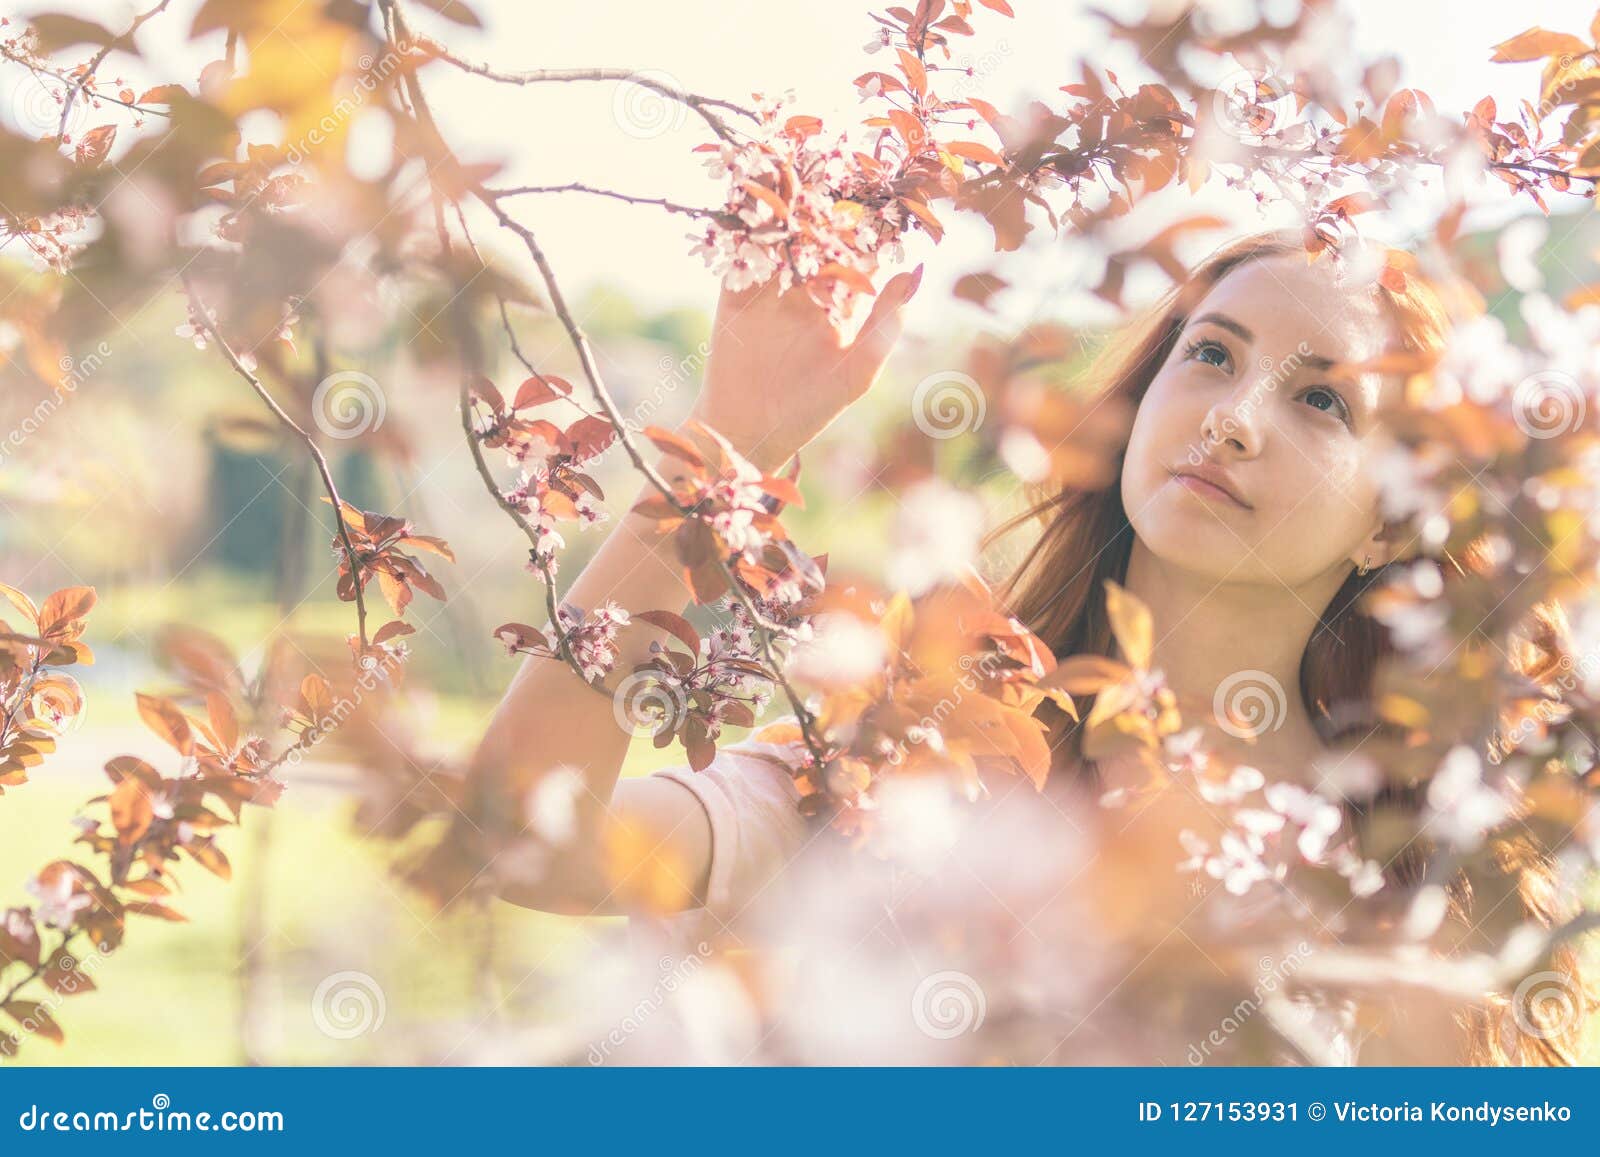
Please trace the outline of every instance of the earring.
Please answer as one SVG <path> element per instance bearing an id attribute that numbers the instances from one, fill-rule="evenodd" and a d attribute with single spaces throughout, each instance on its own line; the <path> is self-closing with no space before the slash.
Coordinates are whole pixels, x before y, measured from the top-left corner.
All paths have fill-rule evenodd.
<path id="1" fill-rule="evenodd" d="M 1361 576 L 1367 575 L 1371 569 L 1371 556 L 1370 553 L 1365 556 L 1363 563 L 1359 566 L 1357 573 Z"/>

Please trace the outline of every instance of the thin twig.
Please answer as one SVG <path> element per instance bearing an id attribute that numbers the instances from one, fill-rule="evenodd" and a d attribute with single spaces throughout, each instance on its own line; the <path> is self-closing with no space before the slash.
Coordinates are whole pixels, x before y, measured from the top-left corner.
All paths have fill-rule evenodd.
<path id="1" fill-rule="evenodd" d="M 534 194 L 580 192 L 612 198 L 633 204 L 658 206 L 671 212 L 680 213 L 696 218 L 713 217 L 717 215 L 717 210 L 682 205 L 662 198 L 641 197 L 590 186 L 575 181 L 564 185 L 544 186 L 523 186 L 487 190 L 491 195 L 497 198 Z"/>
<path id="2" fill-rule="evenodd" d="M 363 595 L 359 560 L 343 514 L 343 501 L 339 494 L 326 458 L 313 437 L 284 410 L 255 375 L 245 367 L 211 320 L 209 311 L 195 290 L 191 277 L 187 273 L 182 277 L 186 291 L 196 307 L 194 312 L 198 324 L 208 337 L 215 341 L 232 367 L 247 383 L 280 422 L 303 441 L 316 464 L 326 492 L 332 503 L 338 530 L 351 569 L 352 587 L 358 615 L 358 630 L 362 653 L 367 651 L 369 644 L 366 629 L 367 614 Z"/>
<path id="3" fill-rule="evenodd" d="M 68 70 L 43 66 L 18 54 L 0 47 L 0 57 L 28 68 L 37 78 L 47 76 L 63 85 L 72 85 L 74 81 Z M 170 117 L 171 113 L 155 108 L 124 100 L 119 97 L 97 92 L 93 99 L 109 102 L 141 114 L 163 117 Z"/>
<path id="4" fill-rule="evenodd" d="M 41 954 L 39 963 L 33 967 L 31 971 L 11 986 L 0 999 L 0 1005 L 10 1003 L 19 991 L 43 973 L 48 963 L 61 953 L 82 930 L 75 927 L 71 932 L 64 933 L 54 952 Z"/>
<path id="5" fill-rule="evenodd" d="M 133 38 L 143 24 L 166 9 L 171 0 L 160 0 L 154 7 L 137 16 L 122 36 L 105 45 L 89 62 L 76 82 L 68 91 L 63 105 L 57 136 L 64 139 L 70 113 L 76 98 L 85 85 L 94 77 L 94 73 L 114 49 L 125 44 L 132 47 Z"/>
<path id="6" fill-rule="evenodd" d="M 500 83 L 519 85 L 556 82 L 621 81 L 633 83 L 684 105 L 702 117 L 718 138 L 731 142 L 736 135 L 725 121 L 710 110 L 721 108 L 759 123 L 759 116 L 745 107 L 723 100 L 692 93 L 646 74 L 627 69 L 605 68 L 547 69 L 518 72 L 499 70 L 488 65 L 467 61 L 431 38 L 413 33 L 401 18 L 397 23 L 402 42 L 397 48 L 413 46 L 432 58 L 444 61 L 463 71 Z"/>
<path id="7" fill-rule="evenodd" d="M 480 182 L 469 185 L 471 193 L 492 212 L 499 223 L 522 239 L 543 280 L 553 308 L 566 331 L 595 400 L 615 430 L 619 442 L 638 471 L 681 514 L 693 518 L 693 511 L 682 503 L 672 487 L 648 461 L 628 433 L 625 422 L 604 382 L 586 335 L 574 319 L 547 258 L 532 231 L 510 216 Z M 782 690 L 799 723 L 802 737 L 817 767 L 825 765 L 824 750 L 814 734 L 815 720 L 801 697 L 784 674 L 774 652 L 765 620 L 726 559 L 715 560 L 728 584 L 729 594 L 749 615 L 772 679 Z M 438 129 L 413 69 L 404 78 L 425 144 L 435 155 L 430 159 L 429 172 L 434 171 L 438 163 L 451 158 L 451 152 Z M 398 0 L 380 0 L 380 6 L 390 14 L 395 32 L 406 41 L 414 40 Z"/>

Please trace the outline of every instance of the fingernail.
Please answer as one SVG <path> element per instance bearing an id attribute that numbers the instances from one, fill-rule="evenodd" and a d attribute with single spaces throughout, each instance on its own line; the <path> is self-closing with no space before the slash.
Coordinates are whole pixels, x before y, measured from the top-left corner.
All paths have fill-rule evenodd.
<path id="1" fill-rule="evenodd" d="M 909 301 L 919 288 L 924 270 L 924 263 L 919 263 L 913 272 L 910 284 L 905 296 L 905 300 Z"/>

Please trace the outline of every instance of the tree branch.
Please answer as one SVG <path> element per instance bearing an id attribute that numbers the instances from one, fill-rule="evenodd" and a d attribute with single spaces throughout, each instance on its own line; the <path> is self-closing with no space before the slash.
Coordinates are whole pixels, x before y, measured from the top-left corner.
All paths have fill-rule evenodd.
<path id="1" fill-rule="evenodd" d="M 197 324 L 218 346 L 231 366 L 249 385 L 282 425 L 303 441 L 315 462 L 326 492 L 332 502 L 339 535 L 344 547 L 351 570 L 352 585 L 358 616 L 358 633 L 363 654 L 369 645 L 366 627 L 367 614 L 362 589 L 359 560 L 343 514 L 343 503 L 333 479 L 327 460 L 314 438 L 284 410 L 254 374 L 245 367 L 212 321 L 209 311 L 195 289 L 191 277 L 185 274 L 183 280 L 187 294 L 196 305 L 195 314 Z"/>

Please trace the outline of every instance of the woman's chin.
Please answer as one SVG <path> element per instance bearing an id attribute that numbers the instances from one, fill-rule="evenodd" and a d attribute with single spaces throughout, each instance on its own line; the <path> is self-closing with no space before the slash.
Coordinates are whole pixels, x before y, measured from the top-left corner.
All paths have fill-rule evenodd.
<path id="1" fill-rule="evenodd" d="M 1144 512 L 1135 527 L 1136 536 L 1150 553 L 1166 562 L 1196 571 L 1215 574 L 1218 578 L 1239 571 L 1240 565 L 1248 560 L 1250 552 L 1238 533 L 1207 512 L 1184 509 L 1156 510 L 1153 506 Z"/>

